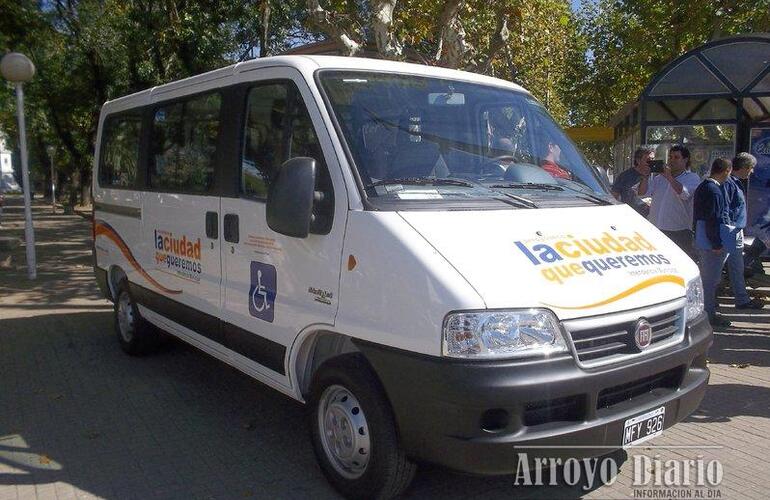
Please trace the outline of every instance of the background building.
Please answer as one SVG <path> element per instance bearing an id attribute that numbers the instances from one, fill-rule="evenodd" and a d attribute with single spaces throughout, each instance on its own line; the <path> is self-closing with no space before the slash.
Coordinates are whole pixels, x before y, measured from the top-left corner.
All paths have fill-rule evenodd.
<path id="1" fill-rule="evenodd" d="M 0 131 L 0 190 L 8 192 L 20 190 L 19 185 L 15 179 L 13 169 L 12 152 L 8 146 L 6 138 L 4 134 Z"/>

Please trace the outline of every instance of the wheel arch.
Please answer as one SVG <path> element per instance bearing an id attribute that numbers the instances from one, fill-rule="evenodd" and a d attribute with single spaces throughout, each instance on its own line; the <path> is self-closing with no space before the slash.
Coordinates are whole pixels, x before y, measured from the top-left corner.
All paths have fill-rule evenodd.
<path id="1" fill-rule="evenodd" d="M 321 327 L 303 331 L 296 339 L 290 355 L 289 366 L 289 371 L 298 399 L 304 402 L 310 391 L 311 383 L 316 372 L 325 362 L 343 355 L 353 353 L 361 353 L 352 340 L 350 336 Z"/>
<path id="2" fill-rule="evenodd" d="M 118 286 L 123 279 L 127 279 L 127 275 L 123 269 L 118 265 L 113 265 L 109 267 L 108 273 L 108 277 L 107 282 L 111 300 L 114 302 L 117 297 Z"/>

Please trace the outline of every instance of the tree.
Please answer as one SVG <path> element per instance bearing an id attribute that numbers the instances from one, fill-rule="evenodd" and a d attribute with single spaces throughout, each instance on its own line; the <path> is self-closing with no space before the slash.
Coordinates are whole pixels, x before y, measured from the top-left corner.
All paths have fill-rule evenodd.
<path id="1" fill-rule="evenodd" d="M 269 0 L 234 0 L 227 2 L 208 0 L 78 0 L 53 0 L 49 2 L 30 0 L 0 0 L 0 53 L 10 50 L 25 52 L 35 63 L 38 70 L 35 80 L 26 85 L 31 168 L 39 179 L 48 176 L 46 145 L 53 144 L 58 148 L 57 163 L 63 176 L 70 179 L 80 193 L 72 198 L 87 199 L 100 109 L 105 101 L 164 83 L 217 68 L 252 57 L 272 54 L 309 37 L 301 25 L 305 5 L 299 0 L 280 2 Z M 0 127 L 16 138 L 12 92 L 0 92 Z"/>
<path id="2" fill-rule="evenodd" d="M 579 33 L 576 46 L 583 55 L 575 58 L 570 70 L 571 85 L 565 93 L 569 100 L 570 118 L 573 123 L 588 125 L 606 125 L 611 117 L 626 103 L 637 98 L 651 78 L 672 60 L 686 52 L 712 39 L 740 33 L 770 31 L 770 1 L 743 2 L 738 0 L 719 0 L 711 3 L 698 0 L 583 0 L 577 19 Z"/>
<path id="3" fill-rule="evenodd" d="M 565 121 L 567 114 L 561 93 L 566 75 L 566 60 L 571 54 L 570 47 L 577 31 L 569 3 L 565 0 L 448 0 L 438 3 L 424 0 L 359 2 L 332 0 L 323 5 L 317 0 L 307 0 L 309 26 L 337 43 L 341 54 L 358 56 L 368 50 L 385 59 L 415 59 L 423 63 L 467 70 L 496 76 L 521 83 L 548 106 L 560 120 Z"/>
<path id="4" fill-rule="evenodd" d="M 500 1 L 494 2 L 492 10 L 498 18 L 492 37 L 492 43 L 487 43 L 484 54 L 479 58 L 479 47 L 474 45 L 465 28 L 466 21 L 472 23 L 476 20 L 474 16 L 483 14 L 473 9 L 481 2 L 461 0 L 446 0 L 442 3 L 429 2 L 420 0 L 398 4 L 397 0 L 373 0 L 367 3 L 360 3 L 346 0 L 329 2 L 328 7 L 321 7 L 319 0 L 307 0 L 309 27 L 323 33 L 336 42 L 343 55 L 355 56 L 371 46 L 382 58 L 399 60 L 406 59 L 405 49 L 408 45 L 423 62 L 453 68 L 488 68 L 492 59 L 503 47 L 508 35 L 509 12 L 507 8 L 511 2 Z"/>

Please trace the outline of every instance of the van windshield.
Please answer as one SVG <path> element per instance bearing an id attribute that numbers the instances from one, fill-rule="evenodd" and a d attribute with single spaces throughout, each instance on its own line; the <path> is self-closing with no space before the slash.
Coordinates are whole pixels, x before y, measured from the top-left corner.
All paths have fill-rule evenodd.
<path id="1" fill-rule="evenodd" d="M 528 94 L 503 88 L 459 81 L 400 74 L 353 71 L 322 71 L 320 82 L 338 122 L 369 200 L 452 202 L 527 198 L 532 206 L 609 203 L 603 182 L 541 105 Z"/>

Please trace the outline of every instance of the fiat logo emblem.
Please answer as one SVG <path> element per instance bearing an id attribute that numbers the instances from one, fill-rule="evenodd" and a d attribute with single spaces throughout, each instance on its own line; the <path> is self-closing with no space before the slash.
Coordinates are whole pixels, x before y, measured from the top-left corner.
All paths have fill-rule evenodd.
<path id="1" fill-rule="evenodd" d="M 641 351 L 649 347 L 652 341 L 652 328 L 649 322 L 644 318 L 640 318 L 635 327 L 634 336 L 635 346 Z"/>

